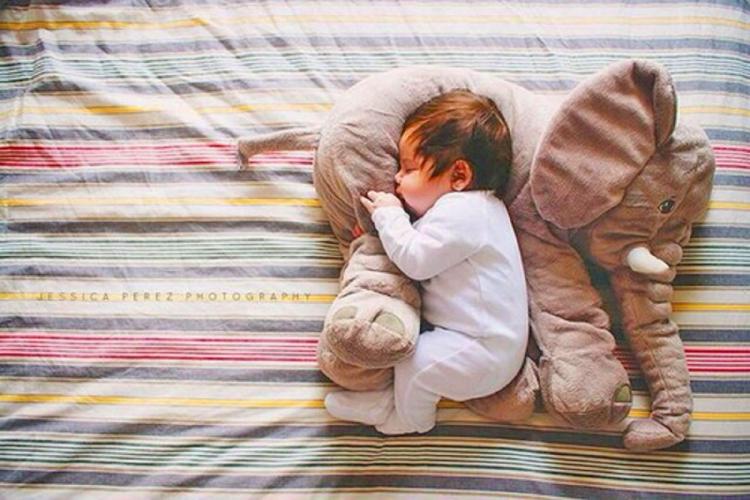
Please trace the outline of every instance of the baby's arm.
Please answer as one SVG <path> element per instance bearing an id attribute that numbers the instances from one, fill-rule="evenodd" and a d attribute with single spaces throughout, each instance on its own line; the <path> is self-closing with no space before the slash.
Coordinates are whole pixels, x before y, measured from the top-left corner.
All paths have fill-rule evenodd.
<path id="1" fill-rule="evenodd" d="M 429 279 L 465 259 L 477 251 L 484 242 L 483 226 L 476 220 L 475 209 L 468 212 L 460 201 L 456 202 L 447 200 L 438 206 L 432 208 L 429 219 L 422 224 L 418 230 L 411 226 L 408 214 L 400 207 L 390 206 L 377 208 L 372 215 L 372 220 L 377 228 L 386 253 L 402 272 L 412 279 L 420 281 Z"/>

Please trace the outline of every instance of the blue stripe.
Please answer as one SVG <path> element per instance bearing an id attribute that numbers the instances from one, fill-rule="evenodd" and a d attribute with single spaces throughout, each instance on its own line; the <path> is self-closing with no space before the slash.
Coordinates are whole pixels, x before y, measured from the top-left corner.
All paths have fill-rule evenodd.
<path id="1" fill-rule="evenodd" d="M 721 174 L 715 174 L 714 179 L 714 185 L 733 186 L 750 187 L 750 173 L 745 175 Z M 748 195 L 750 198 L 750 193 Z"/>
<path id="2" fill-rule="evenodd" d="M 734 142 L 747 144 L 750 143 L 750 130 L 743 130 L 727 128 L 713 128 L 703 126 L 704 130 L 709 138 L 711 142 L 722 141 Z"/>

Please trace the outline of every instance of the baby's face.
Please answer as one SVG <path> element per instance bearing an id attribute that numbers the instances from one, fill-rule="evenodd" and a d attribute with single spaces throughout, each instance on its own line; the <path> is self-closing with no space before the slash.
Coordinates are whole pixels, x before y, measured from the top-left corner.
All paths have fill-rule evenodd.
<path id="1" fill-rule="evenodd" d="M 449 170 L 435 178 L 430 178 L 431 165 L 416 155 L 417 142 L 412 136 L 413 129 L 409 128 L 403 133 L 399 142 L 399 160 L 400 168 L 395 177 L 396 193 L 404 203 L 406 210 L 418 218 L 424 215 L 442 195 L 452 191 L 450 181 Z"/>

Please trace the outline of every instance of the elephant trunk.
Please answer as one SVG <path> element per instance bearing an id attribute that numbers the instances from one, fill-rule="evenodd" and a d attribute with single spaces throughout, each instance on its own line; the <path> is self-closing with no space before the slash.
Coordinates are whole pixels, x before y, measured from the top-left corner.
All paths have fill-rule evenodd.
<path id="1" fill-rule="evenodd" d="M 649 450 L 667 447 L 684 440 L 689 426 L 692 401 L 689 377 L 683 345 L 678 333 L 677 325 L 668 318 L 671 312 L 672 282 L 676 271 L 672 265 L 658 274 L 634 272 L 630 267 L 622 267 L 613 274 L 611 283 L 621 305 L 622 323 L 632 349 L 635 354 L 651 394 L 652 407 L 649 419 L 633 421 L 625 432 L 624 441 L 626 447 L 635 450 Z"/>

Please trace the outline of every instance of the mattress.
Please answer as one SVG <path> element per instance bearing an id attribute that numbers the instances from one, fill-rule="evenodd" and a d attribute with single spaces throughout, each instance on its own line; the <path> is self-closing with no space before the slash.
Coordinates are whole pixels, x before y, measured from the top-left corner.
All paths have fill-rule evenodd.
<path id="1" fill-rule="evenodd" d="M 459 498 L 533 496 L 593 498 L 750 497 L 750 29 L 750 10 L 743 0 L 515 1 L 344 1 L 72 0 L 0 1 L 0 403 L 0 498 Z M 595 432 L 569 429 L 540 410 L 524 425 L 489 423 L 454 401 L 441 401 L 438 426 L 428 434 L 386 437 L 369 427 L 332 419 L 321 402 L 335 386 L 316 368 L 315 350 L 325 315 L 337 293 L 342 259 L 312 184 L 312 151 L 271 152 L 253 158 L 247 170 L 239 170 L 235 144 L 238 137 L 287 127 L 319 124 L 342 91 L 372 73 L 415 64 L 441 64 L 488 72 L 544 95 L 560 96 L 609 63 L 634 56 L 665 64 L 676 82 L 680 114 L 704 126 L 718 161 L 709 210 L 694 230 L 676 279 L 673 316 L 682 331 L 695 401 L 694 420 L 686 442 L 653 454 L 624 451 L 619 427 Z M 648 416 L 647 388 L 623 340 L 616 350 L 632 377 L 635 401 L 629 420 Z"/>

